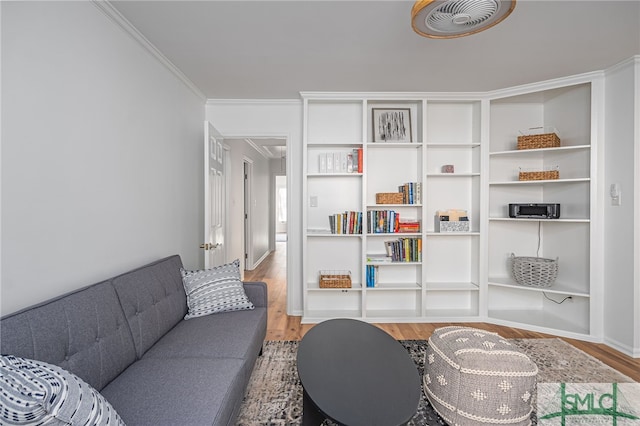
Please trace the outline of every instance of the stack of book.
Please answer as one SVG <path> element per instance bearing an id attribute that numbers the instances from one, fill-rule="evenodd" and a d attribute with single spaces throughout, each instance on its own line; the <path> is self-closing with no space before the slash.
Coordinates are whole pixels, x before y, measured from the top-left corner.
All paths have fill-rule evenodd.
<path id="1" fill-rule="evenodd" d="M 401 221 L 403 222 L 399 222 L 399 227 L 398 232 L 403 233 L 420 233 L 421 231 L 421 222 L 419 221 Z"/>
<path id="2" fill-rule="evenodd" d="M 421 182 L 410 182 L 398 187 L 398 192 L 401 192 L 403 195 L 403 204 L 421 204 Z"/>
<path id="3" fill-rule="evenodd" d="M 331 215 L 329 217 L 330 230 L 332 234 L 362 234 L 362 212 L 354 211 L 346 211 L 343 213 L 339 213 Z"/>
<path id="4" fill-rule="evenodd" d="M 318 156 L 318 162 L 319 173 L 363 173 L 363 151 L 361 147 L 357 149 L 353 149 L 350 153 L 345 151 L 320 153 Z"/>

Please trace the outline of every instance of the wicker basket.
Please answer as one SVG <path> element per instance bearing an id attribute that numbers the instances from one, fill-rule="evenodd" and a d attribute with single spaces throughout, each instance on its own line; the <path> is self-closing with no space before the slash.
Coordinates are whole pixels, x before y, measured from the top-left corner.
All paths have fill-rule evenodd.
<path id="1" fill-rule="evenodd" d="M 376 204 L 403 204 L 403 193 L 376 193 Z"/>
<path id="2" fill-rule="evenodd" d="M 319 288 L 352 288 L 351 275 L 350 271 L 319 271 Z"/>
<path id="3" fill-rule="evenodd" d="M 559 170 L 549 170 L 545 171 L 519 171 L 519 181 L 545 180 L 552 180 L 559 179 Z"/>
<path id="4" fill-rule="evenodd" d="M 549 132 L 538 132 L 541 128 L 531 128 L 527 133 L 521 132 L 523 134 L 517 138 L 517 150 L 528 149 L 534 149 L 558 147 L 560 146 L 560 139 L 553 128 L 548 128 Z"/>
<path id="5" fill-rule="evenodd" d="M 512 270 L 513 276 L 517 283 L 524 286 L 528 286 L 544 288 L 551 287 L 557 278 L 558 268 L 558 259 L 552 259 L 536 257 L 518 257 L 511 253 Z"/>

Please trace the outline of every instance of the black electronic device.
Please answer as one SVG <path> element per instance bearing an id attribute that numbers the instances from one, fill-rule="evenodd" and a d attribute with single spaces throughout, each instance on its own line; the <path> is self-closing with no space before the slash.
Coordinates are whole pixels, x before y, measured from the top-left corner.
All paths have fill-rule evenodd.
<path id="1" fill-rule="evenodd" d="M 514 218 L 528 218 L 551 219 L 558 219 L 560 216 L 560 204 L 556 203 L 514 203 L 509 205 L 509 217 Z"/>

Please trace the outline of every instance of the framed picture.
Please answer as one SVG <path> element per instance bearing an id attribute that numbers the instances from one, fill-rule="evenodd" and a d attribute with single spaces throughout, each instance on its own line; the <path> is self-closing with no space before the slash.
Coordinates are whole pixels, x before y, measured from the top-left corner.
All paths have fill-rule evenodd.
<path id="1" fill-rule="evenodd" d="M 409 108 L 372 108 L 373 138 L 373 142 L 412 142 L 411 112 Z"/>

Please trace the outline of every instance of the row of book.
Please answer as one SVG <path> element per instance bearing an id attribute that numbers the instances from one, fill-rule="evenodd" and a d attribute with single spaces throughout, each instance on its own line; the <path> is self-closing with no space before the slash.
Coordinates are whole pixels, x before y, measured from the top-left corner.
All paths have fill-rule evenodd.
<path id="1" fill-rule="evenodd" d="M 369 210 L 367 213 L 367 231 L 369 234 L 382 233 L 419 233 L 421 228 L 420 221 L 410 220 L 400 221 L 400 213 L 393 210 Z"/>
<path id="2" fill-rule="evenodd" d="M 318 161 L 319 173 L 363 173 L 363 152 L 362 148 L 357 148 L 349 152 L 345 151 L 320 153 L 318 156 Z"/>
<path id="3" fill-rule="evenodd" d="M 403 194 L 403 204 L 421 204 L 421 182 L 408 182 L 398 187 L 398 191 Z"/>
<path id="4" fill-rule="evenodd" d="M 422 262 L 422 238 L 411 238 L 401 238 L 391 241 L 385 241 L 385 247 L 387 256 L 390 257 L 393 262 Z"/>
<path id="5" fill-rule="evenodd" d="M 385 241 L 385 254 L 367 254 L 367 262 L 376 263 L 407 262 L 422 262 L 422 238 L 408 237 L 406 238 L 400 238 L 396 240 L 389 241 Z"/>
<path id="6" fill-rule="evenodd" d="M 330 230 L 331 234 L 362 234 L 362 212 L 356 211 L 345 211 L 344 213 L 340 213 L 329 215 Z"/>
<path id="7" fill-rule="evenodd" d="M 378 266 L 376 265 L 366 265 L 366 287 L 370 288 L 375 287 L 377 286 L 378 280 Z"/>

